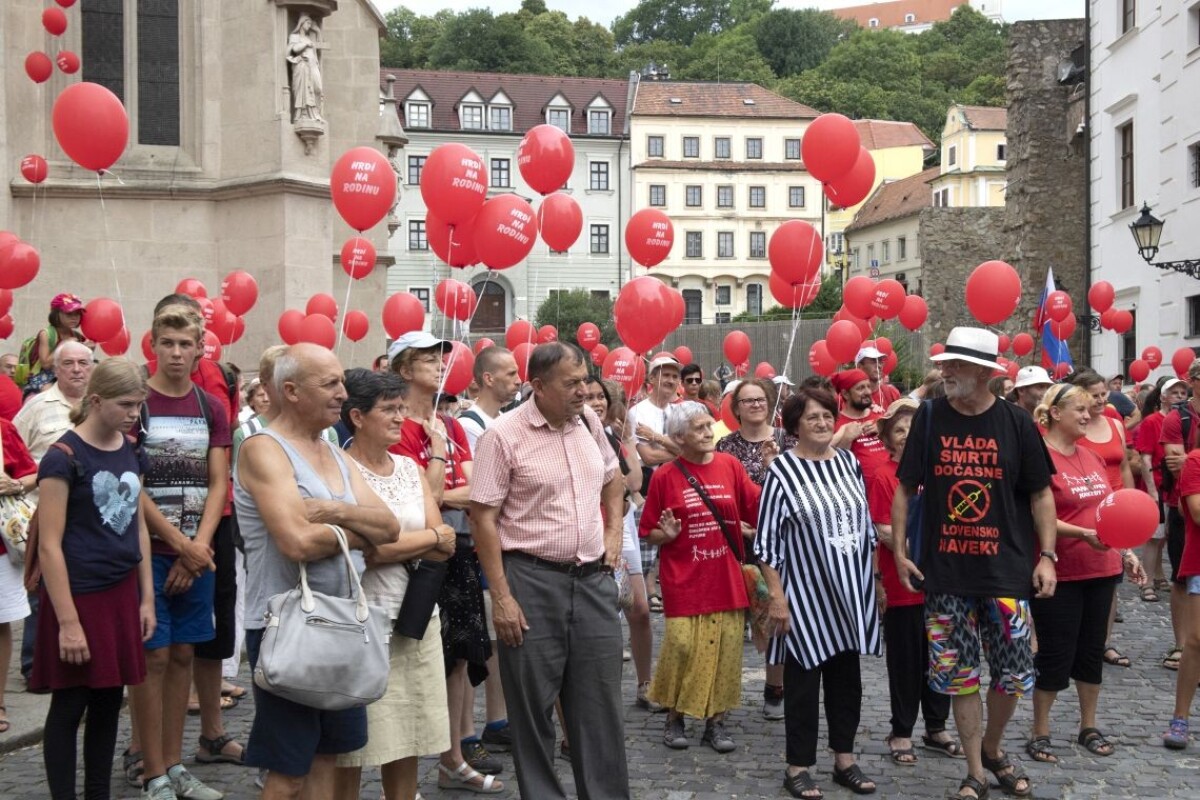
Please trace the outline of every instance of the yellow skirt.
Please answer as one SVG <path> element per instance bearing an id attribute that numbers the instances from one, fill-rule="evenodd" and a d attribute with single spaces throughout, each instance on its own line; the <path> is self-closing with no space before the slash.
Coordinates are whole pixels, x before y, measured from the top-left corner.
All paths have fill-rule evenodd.
<path id="1" fill-rule="evenodd" d="M 740 706 L 745 613 L 743 609 L 692 616 L 666 618 L 665 633 L 648 697 L 666 707 L 695 718 L 708 718 Z"/>

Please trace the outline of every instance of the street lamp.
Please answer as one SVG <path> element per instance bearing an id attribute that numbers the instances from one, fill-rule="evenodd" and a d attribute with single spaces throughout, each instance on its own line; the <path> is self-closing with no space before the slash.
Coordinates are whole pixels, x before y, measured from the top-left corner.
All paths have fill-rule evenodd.
<path id="1" fill-rule="evenodd" d="M 1156 262 L 1152 260 L 1158 252 L 1164 223 L 1150 213 L 1150 207 L 1144 202 L 1139 218 L 1129 226 L 1138 248 L 1138 252 L 1147 263 L 1156 268 L 1164 270 L 1171 270 L 1185 274 L 1193 278 L 1200 279 L 1200 260 L 1192 259 L 1164 262 Z"/>

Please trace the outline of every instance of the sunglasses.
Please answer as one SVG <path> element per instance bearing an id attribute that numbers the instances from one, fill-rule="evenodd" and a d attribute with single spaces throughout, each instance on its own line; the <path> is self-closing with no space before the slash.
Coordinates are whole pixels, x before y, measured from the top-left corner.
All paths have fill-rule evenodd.
<path id="1" fill-rule="evenodd" d="M 701 378 L 692 378 L 690 377 L 683 380 L 684 384 L 701 384 L 704 380 Z"/>

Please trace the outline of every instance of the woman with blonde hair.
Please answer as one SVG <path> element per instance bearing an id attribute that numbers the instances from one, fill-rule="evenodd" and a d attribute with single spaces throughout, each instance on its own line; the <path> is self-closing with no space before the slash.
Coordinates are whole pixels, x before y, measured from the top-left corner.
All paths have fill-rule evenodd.
<path id="1" fill-rule="evenodd" d="M 153 634 L 156 619 L 147 527 L 138 507 L 144 462 L 125 436 L 138 422 L 146 391 L 141 369 L 124 358 L 110 358 L 93 368 L 81 405 L 70 413 L 73 426 L 47 452 L 39 465 L 39 538 L 37 554 L 43 578 L 31 689 L 50 689 L 52 697 L 45 724 L 44 759 L 51 798 L 75 798 L 76 733 L 85 714 L 84 753 L 85 795 L 90 798 L 108 798 L 124 686 L 142 683 L 146 669 L 143 643 Z"/>

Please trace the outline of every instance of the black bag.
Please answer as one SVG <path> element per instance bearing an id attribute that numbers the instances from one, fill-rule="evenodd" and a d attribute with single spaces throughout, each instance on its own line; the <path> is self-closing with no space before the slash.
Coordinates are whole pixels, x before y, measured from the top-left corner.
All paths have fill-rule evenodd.
<path id="1" fill-rule="evenodd" d="M 421 640 L 427 628 L 448 570 L 448 562 L 426 559 L 421 559 L 415 568 L 409 571 L 409 580 L 401 606 L 393 626 L 393 632 L 407 638 Z"/>
<path id="2" fill-rule="evenodd" d="M 919 567 L 922 557 L 925 537 L 924 514 L 924 505 L 925 493 L 924 486 L 920 486 L 915 494 L 909 498 L 906 516 L 906 535 L 908 558 Z M 928 470 L 928 461 L 931 455 L 932 400 L 924 400 L 927 417 L 925 436 L 923 444 L 925 449 L 926 465 Z"/>

